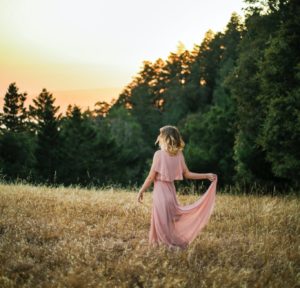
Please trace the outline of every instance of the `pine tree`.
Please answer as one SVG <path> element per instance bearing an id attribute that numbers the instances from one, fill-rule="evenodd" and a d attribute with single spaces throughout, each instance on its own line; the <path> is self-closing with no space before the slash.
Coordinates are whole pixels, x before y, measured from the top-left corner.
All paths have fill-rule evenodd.
<path id="1" fill-rule="evenodd" d="M 58 164 L 59 156 L 60 137 L 59 132 L 59 122 L 61 118 L 61 113 L 57 117 L 56 114 L 60 107 L 55 107 L 54 103 L 56 99 L 44 88 L 35 100 L 34 98 L 33 101 L 34 105 L 29 107 L 31 117 L 35 124 L 35 129 L 37 136 L 37 147 L 35 153 L 36 158 L 37 162 L 36 167 L 41 180 L 45 180 L 51 183 L 56 181 L 56 173 Z"/>
<path id="2" fill-rule="evenodd" d="M 72 184 L 78 184 L 85 185 L 89 184 L 92 180 L 91 178 L 95 171 L 92 162 L 94 162 L 94 154 L 93 147 L 97 139 L 97 133 L 92 124 L 89 118 L 90 116 L 85 117 L 78 106 L 74 105 L 74 106 L 69 105 L 66 112 L 66 117 L 62 118 L 61 133 L 61 137 L 62 143 L 60 151 L 61 160 L 58 171 L 59 181 L 67 185 Z"/>
<path id="3" fill-rule="evenodd" d="M 20 132 L 26 129 L 26 122 L 27 113 L 26 108 L 24 105 L 27 95 L 27 93 L 18 93 L 18 88 L 15 83 L 9 84 L 9 86 L 4 98 L 3 114 L 1 116 L 0 129 L 13 132 Z"/>
<path id="4" fill-rule="evenodd" d="M 142 128 L 139 122 L 131 115 L 131 111 L 122 107 L 115 107 L 110 110 L 108 117 L 106 119 L 109 127 L 111 138 L 115 141 L 118 151 L 119 158 L 123 168 L 122 170 L 118 169 L 116 170 L 118 174 L 118 180 L 122 183 L 135 183 L 140 182 L 144 175 L 144 170 L 150 168 L 145 166 L 146 156 L 152 154 L 154 145 L 150 148 L 144 140 Z"/>
<path id="5" fill-rule="evenodd" d="M 159 106 L 157 100 L 159 99 L 158 88 L 161 81 L 160 77 L 161 73 L 156 64 L 149 61 L 145 61 L 143 67 L 137 76 L 133 81 L 129 87 L 130 91 L 130 103 L 132 114 L 143 127 L 144 138 L 146 139 L 146 143 L 151 143 L 156 135 L 158 130 L 161 125 L 162 112 Z"/>
<path id="6" fill-rule="evenodd" d="M 280 9 L 281 24 L 275 36 L 271 39 L 269 47 L 265 50 L 264 59 L 261 65 L 262 90 L 260 94 L 260 99 L 264 105 L 264 109 L 265 115 L 259 137 L 259 141 L 266 152 L 266 157 L 270 162 L 272 166 L 272 170 L 276 176 L 286 178 L 285 182 L 290 183 L 299 184 L 300 168 L 300 73 L 300 56 L 299 52 L 300 42 L 300 6 L 298 1 L 290 0 L 288 4 Z"/>
<path id="7" fill-rule="evenodd" d="M 9 180 L 21 179 L 25 179 L 31 181 L 35 174 L 35 157 L 34 153 L 35 147 L 35 142 L 33 137 L 29 134 L 25 132 L 15 132 L 7 131 L 2 135 L 0 137 L 0 169 L 5 178 Z"/>
<path id="8" fill-rule="evenodd" d="M 29 130 L 29 122 L 27 121 L 28 113 L 24 105 L 27 94 L 25 93 L 19 93 L 16 84 L 13 83 L 9 85 L 7 93 L 5 94 L 3 112 L 1 116 L 0 127 L 1 132 L 0 137 L 0 170 L 6 179 L 13 180 L 17 178 L 22 179 L 28 179 L 30 175 L 34 174 L 35 159 L 34 154 L 35 143 L 33 135 Z"/>
<path id="9" fill-rule="evenodd" d="M 243 35 L 238 51 L 239 55 L 236 66 L 231 73 L 227 80 L 227 87 L 230 87 L 230 92 L 236 104 L 237 121 L 237 130 L 235 135 L 234 152 L 235 167 L 236 173 L 235 181 L 251 186 L 255 182 L 265 184 L 272 181 L 274 176 L 271 170 L 270 164 L 266 159 L 266 154 L 258 140 L 259 128 L 262 124 L 264 116 L 264 111 L 265 107 L 259 98 L 261 91 L 261 79 L 259 75 L 261 60 L 263 59 L 264 51 L 268 45 L 268 41 L 272 36 L 278 24 L 278 18 L 271 14 L 262 16 L 255 13 L 246 19 L 245 27 L 247 31 Z"/>

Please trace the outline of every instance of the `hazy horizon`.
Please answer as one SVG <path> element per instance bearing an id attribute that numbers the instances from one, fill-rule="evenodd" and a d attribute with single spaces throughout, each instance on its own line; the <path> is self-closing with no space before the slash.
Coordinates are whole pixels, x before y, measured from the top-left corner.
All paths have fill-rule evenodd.
<path id="1" fill-rule="evenodd" d="M 61 90 L 51 91 L 46 88 L 48 92 L 52 94 L 55 99 L 55 106 L 60 106 L 59 112 L 64 114 L 68 105 L 70 104 L 72 105 L 76 104 L 78 106 L 83 110 L 85 110 L 88 108 L 93 109 L 95 104 L 99 101 L 104 101 L 110 103 L 113 99 L 117 99 L 117 98 L 122 91 L 122 88 L 110 87 L 105 88 L 91 89 Z M 26 107 L 33 104 L 32 99 L 37 97 L 42 91 L 42 88 L 41 91 L 28 94 L 25 104 Z M 0 97 L 0 111 L 3 112 L 4 97 Z M 27 92 L 19 88 L 19 93 Z M 117 95 L 117 97 L 114 96 Z"/>

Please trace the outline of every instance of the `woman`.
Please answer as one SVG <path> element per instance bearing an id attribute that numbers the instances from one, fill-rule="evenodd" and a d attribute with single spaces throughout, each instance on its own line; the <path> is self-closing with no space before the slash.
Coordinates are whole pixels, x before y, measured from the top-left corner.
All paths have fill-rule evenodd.
<path id="1" fill-rule="evenodd" d="M 217 180 L 217 175 L 211 173 L 203 174 L 190 172 L 186 164 L 182 151 L 184 147 L 184 143 L 177 128 L 173 126 L 163 126 L 160 130 L 156 143 L 158 142 L 161 149 L 154 153 L 152 165 L 149 174 L 144 183 L 139 191 L 137 198 L 138 202 L 142 203 L 144 192 L 154 180 L 153 198 L 153 202 L 151 220 L 151 225 L 149 235 L 149 243 L 154 245 L 161 244 L 165 245 L 171 248 L 174 247 L 186 248 L 197 236 L 207 223 L 214 208 Z M 175 180 L 183 180 L 183 176 L 186 179 L 208 179 L 212 182 L 203 196 L 198 200 L 192 204 L 184 206 L 179 205 L 176 195 L 176 191 L 174 183 Z"/>

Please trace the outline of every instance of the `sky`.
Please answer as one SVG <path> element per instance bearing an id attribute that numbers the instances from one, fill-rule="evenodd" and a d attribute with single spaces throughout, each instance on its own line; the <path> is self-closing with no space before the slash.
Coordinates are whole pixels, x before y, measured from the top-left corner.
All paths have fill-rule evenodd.
<path id="1" fill-rule="evenodd" d="M 123 89 L 139 71 L 144 60 L 154 61 L 159 58 L 166 59 L 169 54 L 176 51 L 179 41 L 183 43 L 187 49 L 191 50 L 195 44 L 200 44 L 206 31 L 210 29 L 216 32 L 223 31 L 233 12 L 243 15 L 242 9 L 244 5 L 242 0 L 180 0 L 54 0 L 0 0 L 0 105 L 3 106 L 3 98 L 10 83 L 15 82 L 20 92 L 27 92 L 29 101 L 32 97 L 36 97 L 44 88 L 51 92 L 56 99 L 56 104 L 64 108 L 69 104 L 77 104 L 84 108 L 91 107 L 98 101 L 110 101 L 112 97 L 116 99 Z"/>

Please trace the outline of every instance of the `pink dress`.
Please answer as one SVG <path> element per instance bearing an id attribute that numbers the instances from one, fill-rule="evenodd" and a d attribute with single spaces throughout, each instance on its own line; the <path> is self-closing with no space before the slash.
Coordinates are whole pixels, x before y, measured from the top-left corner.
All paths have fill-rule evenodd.
<path id="1" fill-rule="evenodd" d="M 183 172 L 186 166 L 183 154 L 180 150 L 175 156 L 171 156 L 167 151 L 159 150 L 155 152 L 153 159 L 152 167 L 157 173 L 154 181 L 154 185 L 152 197 L 153 201 L 150 230 L 149 235 L 149 245 L 163 244 L 169 247 L 175 247 L 186 248 L 192 242 L 205 226 L 208 222 L 214 208 L 217 182 L 217 178 L 211 183 L 208 189 L 197 201 L 190 205 L 182 206 L 177 201 L 175 185 L 173 180 L 183 180 Z"/>

